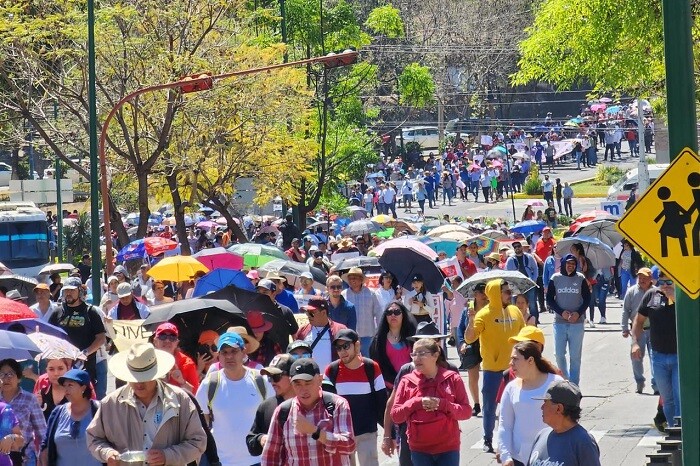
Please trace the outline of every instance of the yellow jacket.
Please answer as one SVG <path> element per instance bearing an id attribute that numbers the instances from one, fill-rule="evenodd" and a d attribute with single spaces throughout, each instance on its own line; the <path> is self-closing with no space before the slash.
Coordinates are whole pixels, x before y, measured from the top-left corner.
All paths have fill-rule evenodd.
<path id="1" fill-rule="evenodd" d="M 489 300 L 489 304 L 477 312 L 474 321 L 475 339 L 467 342 L 471 343 L 478 338 L 480 342 L 480 350 L 483 361 L 482 366 L 484 370 L 493 371 L 502 371 L 508 368 L 513 345 L 508 342 L 509 338 L 518 334 L 521 328 L 526 325 L 519 309 L 513 305 L 509 305 L 504 309 L 502 305 L 501 290 L 502 279 L 489 281 L 486 287 L 485 292 Z"/>

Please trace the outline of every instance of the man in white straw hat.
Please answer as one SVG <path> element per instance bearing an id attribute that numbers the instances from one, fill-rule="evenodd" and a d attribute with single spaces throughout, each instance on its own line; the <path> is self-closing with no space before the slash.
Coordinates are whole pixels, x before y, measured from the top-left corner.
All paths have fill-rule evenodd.
<path id="1" fill-rule="evenodd" d="M 88 447 L 92 455 L 101 462 L 111 466 L 119 464 L 120 453 L 128 452 L 145 452 L 145 462 L 152 466 L 169 465 L 184 465 L 199 460 L 206 447 L 207 439 L 195 406 L 186 392 L 179 388 L 164 383 L 162 379 L 168 375 L 175 362 L 174 357 L 165 351 L 155 349 L 151 343 L 136 343 L 127 351 L 114 355 L 108 363 L 109 370 L 117 378 L 129 384 L 118 389 L 105 398 L 87 430 Z"/>

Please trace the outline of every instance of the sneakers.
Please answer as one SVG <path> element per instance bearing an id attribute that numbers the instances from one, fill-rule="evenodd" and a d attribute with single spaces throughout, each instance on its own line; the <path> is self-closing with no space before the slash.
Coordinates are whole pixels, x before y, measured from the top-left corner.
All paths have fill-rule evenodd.
<path id="1" fill-rule="evenodd" d="M 643 382 L 637 382 L 636 387 L 636 393 L 638 394 L 642 394 L 645 387 L 645 383 Z"/>
<path id="2" fill-rule="evenodd" d="M 492 445 L 492 441 L 488 440 L 484 440 L 483 443 L 482 451 L 485 453 L 495 453 L 495 452 Z"/>
<path id="3" fill-rule="evenodd" d="M 589 328 L 595 328 L 595 323 L 592 321 L 586 318 L 585 323 L 588 324 Z"/>
<path id="4" fill-rule="evenodd" d="M 472 410 L 472 416 L 476 417 L 477 416 L 481 413 L 480 403 L 475 403 Z"/>
<path id="5" fill-rule="evenodd" d="M 605 317 L 601 317 L 600 322 L 599 320 L 599 324 L 607 324 L 607 321 Z"/>

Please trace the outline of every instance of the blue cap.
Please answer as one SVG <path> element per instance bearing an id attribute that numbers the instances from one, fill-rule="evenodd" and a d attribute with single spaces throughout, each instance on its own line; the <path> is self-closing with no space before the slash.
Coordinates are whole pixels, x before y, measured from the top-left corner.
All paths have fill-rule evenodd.
<path id="1" fill-rule="evenodd" d="M 218 345 L 218 349 L 220 352 L 224 345 L 234 348 L 244 349 L 245 343 L 242 337 L 238 333 L 232 332 L 226 332 L 219 337 Z"/>
<path id="2" fill-rule="evenodd" d="M 655 265 L 651 267 L 652 277 L 653 280 L 655 281 L 659 279 L 660 271 L 659 267 Z"/>
<path id="3" fill-rule="evenodd" d="M 67 381 L 73 381 L 81 385 L 89 386 L 91 381 L 88 372 L 78 369 L 71 369 L 58 379 L 59 384 L 63 385 Z"/>

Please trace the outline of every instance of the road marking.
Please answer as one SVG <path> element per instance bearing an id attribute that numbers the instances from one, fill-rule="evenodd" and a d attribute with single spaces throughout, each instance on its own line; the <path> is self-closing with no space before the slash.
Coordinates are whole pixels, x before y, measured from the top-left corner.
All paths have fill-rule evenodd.
<path id="1" fill-rule="evenodd" d="M 608 431 L 609 430 L 592 430 L 588 432 L 593 436 L 597 443 L 599 443 L 601 439 Z"/>
<path id="2" fill-rule="evenodd" d="M 651 428 L 653 429 L 649 429 L 639 442 L 636 447 L 650 447 L 657 448 L 658 446 L 657 442 L 664 439 L 664 435 L 655 428 Z"/>

